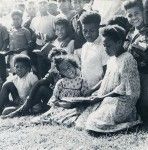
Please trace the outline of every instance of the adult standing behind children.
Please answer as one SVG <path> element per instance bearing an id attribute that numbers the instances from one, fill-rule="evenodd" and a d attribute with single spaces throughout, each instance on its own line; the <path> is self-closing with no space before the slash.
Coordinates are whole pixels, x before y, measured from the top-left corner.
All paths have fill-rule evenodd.
<path id="1" fill-rule="evenodd" d="M 138 105 L 138 109 L 140 106 L 140 111 L 142 118 L 142 119 L 147 120 L 148 114 L 148 103 L 147 99 L 148 95 L 148 29 L 145 24 L 144 21 L 144 11 L 143 4 L 141 0 L 129 0 L 131 1 L 126 1 L 124 4 L 124 8 L 126 13 L 127 19 L 128 17 L 129 22 L 133 27 L 129 32 L 127 36 L 127 41 L 125 45 L 130 53 L 133 55 L 136 60 L 138 65 L 138 69 L 140 73 L 141 85 L 141 94 L 140 99 Z"/>
<path id="2" fill-rule="evenodd" d="M 101 18 L 101 17 L 98 13 L 94 12 L 84 12 L 80 18 L 80 19 L 82 26 L 83 34 L 87 42 L 83 45 L 81 55 L 81 67 L 82 77 L 87 81 L 90 88 L 91 88 L 102 79 L 103 75 L 104 74 L 103 69 L 106 64 L 108 56 L 107 55 L 105 51 L 101 41 L 101 37 L 99 34 L 99 29 Z"/>

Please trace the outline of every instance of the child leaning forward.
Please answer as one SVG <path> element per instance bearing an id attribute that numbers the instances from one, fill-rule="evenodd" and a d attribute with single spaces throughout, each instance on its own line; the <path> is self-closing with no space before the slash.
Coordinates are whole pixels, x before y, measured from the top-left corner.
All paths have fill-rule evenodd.
<path id="1" fill-rule="evenodd" d="M 75 120 L 76 120 L 82 111 L 84 110 L 85 106 L 81 105 L 76 105 L 73 103 L 67 101 L 66 99 L 70 99 L 69 100 L 73 97 L 85 97 L 85 96 L 88 91 L 88 87 L 87 82 L 83 80 L 80 76 L 79 69 L 77 62 L 72 58 L 68 57 L 64 56 L 66 57 L 60 57 L 55 59 L 55 64 L 58 70 L 62 77 L 63 78 L 59 80 L 56 85 L 53 92 L 53 95 L 49 101 L 50 106 L 51 106 L 50 110 L 44 114 L 32 120 L 33 123 L 42 123 L 57 124 L 61 124 L 66 126 L 70 126 L 74 125 Z"/>

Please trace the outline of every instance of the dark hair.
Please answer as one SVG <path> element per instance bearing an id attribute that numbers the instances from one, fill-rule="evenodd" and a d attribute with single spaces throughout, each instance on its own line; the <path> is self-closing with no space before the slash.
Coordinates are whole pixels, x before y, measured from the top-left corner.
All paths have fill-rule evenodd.
<path id="1" fill-rule="evenodd" d="M 22 18 L 23 17 L 23 13 L 19 10 L 15 10 L 11 13 L 11 17 L 15 16 L 16 15 Z"/>
<path id="2" fill-rule="evenodd" d="M 143 5 L 142 0 L 126 0 L 123 4 L 124 9 L 127 10 L 134 7 L 139 7 L 143 12 Z"/>
<path id="3" fill-rule="evenodd" d="M 58 56 L 60 57 L 55 57 L 54 60 L 55 65 L 57 69 L 58 70 L 59 70 L 59 66 L 63 61 L 67 62 L 71 64 L 75 67 L 77 68 L 81 68 L 80 67 L 77 61 L 75 61 L 77 60 L 73 58 L 75 57 L 69 56 Z"/>
<path id="4" fill-rule="evenodd" d="M 31 69 L 31 64 L 30 59 L 27 55 L 23 54 L 17 54 L 19 55 L 15 55 L 13 59 L 14 59 L 14 67 L 15 65 L 15 64 L 19 62 L 23 63 L 26 67 Z"/>
<path id="5" fill-rule="evenodd" d="M 101 18 L 100 14 L 94 11 L 88 11 L 90 12 L 87 11 L 83 13 L 80 18 L 80 22 L 83 24 L 95 24 L 99 27 L 100 26 Z"/>
<path id="6" fill-rule="evenodd" d="M 127 34 L 131 28 L 132 26 L 129 22 L 127 18 L 123 16 L 116 16 L 114 17 L 108 21 L 107 25 L 118 25 L 125 29 L 126 33 Z"/>
<path id="7" fill-rule="evenodd" d="M 63 55 L 67 55 L 67 52 L 65 50 L 61 49 L 59 49 L 53 48 L 49 53 L 48 57 L 51 61 L 53 57 Z"/>
<path id="8" fill-rule="evenodd" d="M 116 42 L 122 40 L 120 41 L 125 41 L 126 35 L 126 34 L 125 30 L 121 27 L 117 25 L 109 25 L 105 27 L 104 26 L 102 33 L 103 36 L 105 37 L 109 37 L 114 41 Z"/>
<path id="9" fill-rule="evenodd" d="M 67 31 L 67 35 L 70 36 L 71 36 L 72 32 L 71 26 L 69 21 L 66 19 L 62 17 L 56 17 L 55 23 L 55 27 L 57 25 L 64 25 Z"/>

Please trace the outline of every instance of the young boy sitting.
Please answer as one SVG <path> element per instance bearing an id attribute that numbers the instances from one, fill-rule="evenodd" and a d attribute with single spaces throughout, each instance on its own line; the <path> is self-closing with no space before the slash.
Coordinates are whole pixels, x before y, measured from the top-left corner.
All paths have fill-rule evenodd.
<path id="1" fill-rule="evenodd" d="M 4 83 L 2 88 L 0 92 L 0 113 L 5 114 L 9 112 L 13 111 L 24 103 L 30 91 L 30 90 L 34 84 L 38 79 L 37 76 L 32 73 L 31 70 L 30 58 L 27 56 L 23 54 L 18 54 L 20 55 L 16 55 L 14 58 L 15 75 L 11 75 L 8 77 L 6 82 Z M 15 106 L 10 108 L 5 109 L 6 106 Z M 11 94 L 11 98 L 10 99 L 9 94 Z"/>
<path id="2" fill-rule="evenodd" d="M 101 18 L 101 17 L 98 13 L 94 12 L 85 12 L 81 15 L 80 20 L 80 21 L 82 25 L 82 29 L 84 37 L 85 38 L 87 42 L 83 45 L 81 55 L 81 67 L 82 77 L 87 81 L 90 88 L 91 88 L 102 79 L 104 73 L 103 72 L 103 66 L 105 66 L 107 61 L 107 57 L 108 57 L 105 51 L 101 41 L 101 37 L 99 35 L 99 29 Z"/>

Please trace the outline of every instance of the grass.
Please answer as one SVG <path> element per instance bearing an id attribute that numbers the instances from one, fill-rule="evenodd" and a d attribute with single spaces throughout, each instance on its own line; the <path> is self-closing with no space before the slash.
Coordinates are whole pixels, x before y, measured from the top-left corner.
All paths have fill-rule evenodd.
<path id="1" fill-rule="evenodd" d="M 72 128 L 66 128 L 61 126 L 39 125 L 34 125 L 30 124 L 30 119 L 32 119 L 32 117 L 22 117 L 20 118 L 9 119 L 1 120 L 0 118 L 0 150 L 147 150 L 148 148 L 148 136 L 147 127 L 137 127 L 132 130 L 133 131 L 124 131 L 114 134 L 106 134 L 102 135 L 96 134 L 98 135 L 91 136 L 85 131 L 77 131 L 76 129 Z"/>

